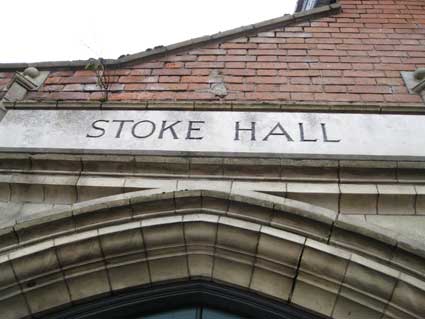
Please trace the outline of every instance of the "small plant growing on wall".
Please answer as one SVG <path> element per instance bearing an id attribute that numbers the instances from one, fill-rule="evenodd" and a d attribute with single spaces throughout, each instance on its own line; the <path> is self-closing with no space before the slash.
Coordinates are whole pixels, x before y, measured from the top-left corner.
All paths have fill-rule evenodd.
<path id="1" fill-rule="evenodd" d="M 113 82 L 113 76 L 108 69 L 107 71 L 105 60 L 102 58 L 95 59 L 91 58 L 88 63 L 85 67 L 86 70 L 90 70 L 95 72 L 97 80 L 96 83 L 97 85 L 103 93 L 102 101 L 107 101 L 111 86 Z"/>

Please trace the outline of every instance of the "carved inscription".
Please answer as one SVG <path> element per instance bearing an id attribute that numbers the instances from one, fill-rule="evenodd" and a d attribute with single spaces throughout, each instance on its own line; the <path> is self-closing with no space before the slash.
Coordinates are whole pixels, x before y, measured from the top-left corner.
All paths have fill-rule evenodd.
<path id="1" fill-rule="evenodd" d="M 206 121 L 194 120 L 190 120 L 186 121 L 180 120 L 171 121 L 167 120 L 157 121 L 146 119 L 141 120 L 117 119 L 109 120 L 103 119 L 99 119 L 92 122 L 89 131 L 86 136 L 88 138 L 101 138 L 105 136 L 112 136 L 117 139 L 125 135 L 127 136 L 131 135 L 134 139 L 170 139 L 201 140 L 209 134 L 205 128 Z M 266 126 L 255 121 L 247 122 L 235 121 L 234 126 L 234 135 L 229 137 L 236 141 L 243 141 L 245 140 L 266 142 L 279 140 L 287 142 L 318 143 L 337 143 L 341 142 L 341 138 L 336 138 L 329 135 L 327 128 L 327 123 L 319 123 L 320 127 L 318 128 L 303 122 L 298 122 L 295 129 L 286 127 L 284 123 L 278 122 Z"/>

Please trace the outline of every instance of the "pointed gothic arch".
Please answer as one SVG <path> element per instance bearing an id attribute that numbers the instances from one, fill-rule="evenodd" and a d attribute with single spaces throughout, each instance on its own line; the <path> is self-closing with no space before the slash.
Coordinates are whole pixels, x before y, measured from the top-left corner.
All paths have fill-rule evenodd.
<path id="1" fill-rule="evenodd" d="M 25 222 L 3 231 L 2 238 L 16 235 L 20 241 L 3 249 L 0 258 L 0 305 L 4 318 L 38 317 L 88 301 L 117 294 L 130 289 L 151 287 L 161 284 L 199 280 L 229 286 L 331 318 L 365 317 L 372 318 L 421 318 L 424 312 L 425 286 L 423 275 L 424 251 L 422 246 L 405 238 L 392 238 L 383 230 L 340 217 L 328 210 L 292 200 L 254 192 L 227 193 L 205 190 L 166 192 L 151 190 L 112 196 L 74 205 L 72 209 L 53 212 L 50 216 Z"/>

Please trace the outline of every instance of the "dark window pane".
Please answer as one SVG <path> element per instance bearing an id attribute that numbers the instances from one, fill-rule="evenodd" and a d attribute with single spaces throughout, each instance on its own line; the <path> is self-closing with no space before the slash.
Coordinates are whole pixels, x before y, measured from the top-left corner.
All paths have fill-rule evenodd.
<path id="1" fill-rule="evenodd" d="M 140 317 L 140 319 L 196 319 L 196 310 L 195 308 L 193 309 L 185 309 L 170 311 L 165 312 L 158 314 L 151 315 L 145 316 Z"/>
<path id="2" fill-rule="evenodd" d="M 221 311 L 204 308 L 203 311 L 203 315 L 202 319 L 242 319 L 244 318 L 236 315 L 226 313 Z"/>

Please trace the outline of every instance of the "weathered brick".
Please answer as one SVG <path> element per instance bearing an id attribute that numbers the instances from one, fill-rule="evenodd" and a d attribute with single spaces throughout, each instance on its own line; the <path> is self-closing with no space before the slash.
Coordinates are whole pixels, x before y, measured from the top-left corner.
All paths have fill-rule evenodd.
<path id="1" fill-rule="evenodd" d="M 187 62 L 185 66 L 187 67 L 185 68 L 213 68 L 211 69 L 218 68 L 224 68 L 224 63 L 222 62 Z"/>
<path id="2" fill-rule="evenodd" d="M 119 78 L 119 82 L 124 83 L 153 83 L 158 82 L 159 77 L 157 76 L 123 76 Z"/>

